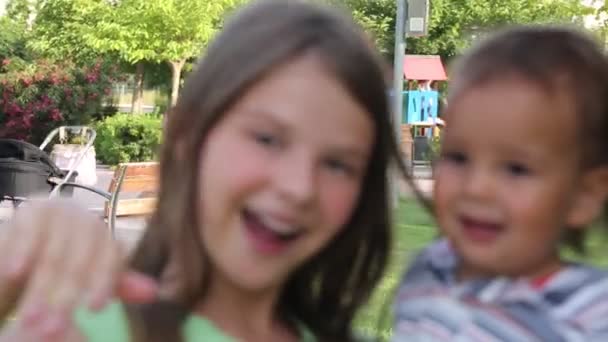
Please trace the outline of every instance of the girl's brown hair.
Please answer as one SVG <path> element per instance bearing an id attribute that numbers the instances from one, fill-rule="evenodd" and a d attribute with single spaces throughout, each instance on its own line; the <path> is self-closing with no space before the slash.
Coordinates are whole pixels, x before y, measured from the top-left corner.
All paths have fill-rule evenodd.
<path id="1" fill-rule="evenodd" d="M 248 89 L 278 66 L 309 52 L 318 54 L 327 71 L 342 83 L 355 100 L 369 112 L 374 121 L 376 138 L 359 201 L 346 227 L 321 252 L 292 273 L 280 297 L 278 312 L 288 325 L 297 322 L 305 325 L 322 340 L 351 341 L 350 327 L 355 313 L 366 301 L 382 275 L 389 255 L 391 231 L 390 207 L 387 180 L 387 171 L 391 158 L 405 172 L 391 127 L 383 69 L 379 58 L 363 38 L 363 34 L 352 21 L 328 9 L 297 1 L 258 1 L 242 10 L 229 21 L 207 50 L 198 67 L 189 77 L 177 105 L 170 114 L 160 157 L 160 190 L 157 208 L 132 260 L 132 267 L 160 280 L 171 259 L 180 280 L 177 296 L 170 301 L 129 308 L 136 332 L 145 333 L 145 340 L 177 340 L 184 317 L 205 296 L 209 280 L 209 260 L 200 236 L 196 213 L 199 152 L 210 130 Z"/>
<path id="2" fill-rule="evenodd" d="M 564 27 L 536 26 L 509 28 L 499 32 L 480 44 L 460 60 L 455 68 L 451 86 L 450 98 L 455 101 L 462 93 L 474 88 L 512 76 L 519 77 L 536 85 L 553 96 L 569 96 L 576 106 L 579 125 L 573 128 L 579 131 L 583 168 L 594 168 L 608 165 L 608 97 L 608 62 L 604 53 L 598 44 L 587 35 L 576 30 Z M 584 229 L 565 229 L 564 243 L 580 252 L 584 252 Z"/>

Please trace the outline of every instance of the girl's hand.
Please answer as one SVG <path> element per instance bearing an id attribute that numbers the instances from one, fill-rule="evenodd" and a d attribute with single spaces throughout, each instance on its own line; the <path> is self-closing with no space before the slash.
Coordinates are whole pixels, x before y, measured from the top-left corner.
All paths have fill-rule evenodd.
<path id="1" fill-rule="evenodd" d="M 42 342 L 40 341 L 49 342 L 86 342 L 86 338 L 73 326 L 71 326 L 67 329 L 54 336 L 41 336 L 38 332 L 28 328 L 22 324 L 15 323 L 3 328 L 0 334 L 0 342 L 13 342 L 17 341 L 22 342 Z"/>
<path id="2" fill-rule="evenodd" d="M 0 229 L 0 250 L 2 254 L 0 261 L 0 319 L 6 319 L 8 314 L 16 310 L 17 326 L 45 341 L 52 336 L 64 336 L 58 340 L 64 340 L 70 329 L 74 308 L 84 305 L 93 310 L 101 309 L 111 298 L 118 297 L 127 302 L 143 302 L 155 299 L 156 284 L 145 276 L 126 270 L 126 255 L 122 247 L 112 239 L 100 218 L 71 202 L 57 200 L 32 202 L 26 207 L 18 210 L 13 220 Z M 18 328 L 13 328 L 13 333 L 24 333 Z"/>

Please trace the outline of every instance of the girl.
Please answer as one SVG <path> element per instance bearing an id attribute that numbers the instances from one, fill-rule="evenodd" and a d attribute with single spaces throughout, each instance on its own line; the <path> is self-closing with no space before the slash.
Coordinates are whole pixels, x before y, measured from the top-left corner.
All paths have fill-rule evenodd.
<path id="1" fill-rule="evenodd" d="M 156 211 L 130 262 L 130 268 L 156 281 L 160 299 L 145 305 L 125 305 L 126 300 L 147 300 L 155 287 L 132 274 L 119 276 L 121 270 L 114 243 L 101 239 L 95 222 L 71 206 L 53 204 L 20 213 L 1 248 L 7 257 L 0 271 L 7 279 L 0 291 L 0 303 L 7 307 L 24 286 L 15 332 L 6 330 L 6 336 L 34 335 L 34 339 L 84 337 L 91 341 L 173 341 L 177 340 L 234 341 L 351 341 L 351 324 L 356 311 L 366 301 L 384 269 L 389 254 L 390 224 L 386 168 L 391 160 L 401 163 L 390 125 L 381 64 L 353 23 L 329 11 L 303 2 L 262 1 L 247 7 L 228 23 L 210 47 L 189 80 L 168 120 L 161 154 L 160 189 Z M 67 329 L 74 306 L 78 308 L 75 321 L 76 329 Z M 106 298 L 116 294 L 125 300 L 103 305 Z M 81 301 L 86 300 L 94 310 L 104 306 L 102 311 L 86 310 Z"/>
<path id="2" fill-rule="evenodd" d="M 580 264 L 567 262 L 559 256 L 563 244 L 583 252 L 585 233 L 590 224 L 604 212 L 608 191 L 608 62 L 600 49 L 587 37 L 567 29 L 538 27 L 507 30 L 486 41 L 463 58 L 453 77 L 450 98 L 440 157 L 436 165 L 434 196 L 435 215 L 444 238 L 424 251 L 413 264 L 406 276 L 397 299 L 395 341 L 429 340 L 506 341 L 608 341 L 608 278 L 605 272 Z"/>

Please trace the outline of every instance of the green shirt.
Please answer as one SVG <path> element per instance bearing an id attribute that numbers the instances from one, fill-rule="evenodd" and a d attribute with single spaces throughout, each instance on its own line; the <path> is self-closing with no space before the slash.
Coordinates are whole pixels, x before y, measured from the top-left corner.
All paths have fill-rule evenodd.
<path id="1" fill-rule="evenodd" d="M 89 342 L 104 342 L 108 341 L 117 342 L 131 342 L 130 329 L 124 306 L 119 302 L 113 302 L 99 312 L 92 312 L 85 309 L 78 309 L 75 315 L 75 322 L 79 329 Z M 209 320 L 197 315 L 190 315 L 186 320 L 182 328 L 182 333 L 186 342 L 235 342 L 237 340 L 227 335 L 212 324 Z M 309 330 L 301 326 L 299 330 L 301 342 L 315 342 L 316 338 Z"/>

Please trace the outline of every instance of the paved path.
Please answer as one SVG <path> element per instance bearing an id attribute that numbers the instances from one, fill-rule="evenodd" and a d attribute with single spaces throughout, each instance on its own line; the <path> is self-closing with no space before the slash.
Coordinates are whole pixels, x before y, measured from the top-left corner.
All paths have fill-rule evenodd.
<path id="1" fill-rule="evenodd" d="M 117 227 L 116 234 L 117 238 L 125 243 L 128 247 L 132 247 L 141 235 L 145 225 L 145 220 L 138 218 L 119 218 L 117 221 Z M 88 208 L 96 212 L 102 213 L 104 205 L 104 199 L 93 193 L 77 188 L 74 192 L 74 199 Z M 414 171 L 417 186 L 426 194 L 430 194 L 433 182 L 431 178 L 431 174 L 428 167 L 416 167 Z M 113 174 L 113 171 L 106 168 L 100 167 L 97 171 L 98 180 L 95 186 L 102 189 L 107 190 Z M 12 210 L 8 202 L 0 203 L 0 220 L 10 217 Z M 401 193 L 406 196 L 411 195 L 411 191 L 405 182 L 400 181 L 399 185 Z"/>
<path id="2" fill-rule="evenodd" d="M 118 218 L 116 226 L 116 234 L 117 238 L 125 243 L 129 248 L 133 246 L 140 236 L 145 225 L 145 220 L 140 218 Z M 104 206 L 104 199 L 100 196 L 88 191 L 80 189 L 75 189 L 73 197 L 77 202 L 85 206 L 95 212 L 102 213 Z M 114 171 L 104 168 L 99 168 L 97 171 L 98 180 L 95 187 L 102 189 L 107 190 Z M 12 212 L 10 203 L 4 202 L 0 204 L 0 220 L 9 218 Z"/>

